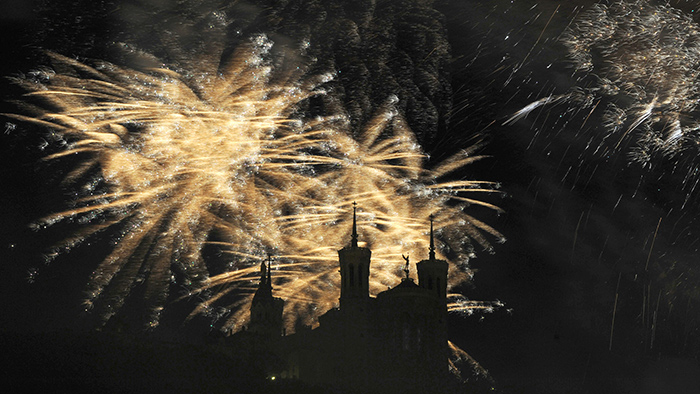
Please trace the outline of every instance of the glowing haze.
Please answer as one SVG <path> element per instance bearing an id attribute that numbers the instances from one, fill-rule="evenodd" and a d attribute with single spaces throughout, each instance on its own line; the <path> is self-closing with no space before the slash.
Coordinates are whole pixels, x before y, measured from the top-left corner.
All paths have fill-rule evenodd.
<path id="1" fill-rule="evenodd" d="M 334 305 L 338 296 L 337 250 L 349 242 L 351 203 L 357 201 L 360 239 L 374 250 L 370 290 L 374 294 L 398 283 L 403 274 L 400 254 L 411 253 L 413 263 L 425 257 L 428 249 L 428 215 L 435 214 L 439 248 L 450 261 L 450 288 L 470 280 L 472 273 L 467 263 L 472 253 L 471 239 L 490 249 L 485 233 L 502 238 L 496 230 L 466 213 L 464 208 L 475 203 L 497 210 L 495 206 L 474 198 L 471 193 L 496 192 L 494 182 L 446 180 L 449 173 L 479 159 L 471 148 L 431 169 L 424 168 L 425 155 L 395 107 L 396 97 L 389 97 L 355 137 L 349 130 L 349 119 L 336 114 L 308 120 L 298 113 L 298 105 L 314 95 L 324 94 L 321 87 L 331 76 L 304 76 L 304 71 L 286 72 L 273 70 L 267 54 L 272 44 L 265 36 L 257 36 L 219 65 L 219 58 L 203 58 L 196 69 L 172 69 L 145 55 L 152 67 L 128 68 L 105 62 L 87 64 L 51 53 L 55 69 L 36 72 L 16 81 L 28 90 L 29 102 L 38 103 L 33 114 L 11 116 L 49 128 L 53 136 L 64 145 L 64 150 L 47 156 L 46 160 L 64 160 L 68 156 L 80 158 L 64 181 L 79 195 L 72 208 L 39 220 L 36 226 L 43 227 L 60 221 L 75 220 L 82 224 L 78 231 L 52 249 L 49 259 L 103 231 L 112 237 L 114 247 L 93 273 L 86 288 L 85 308 L 98 310 L 103 322 L 108 321 L 139 288 L 150 314 L 147 325 L 155 328 L 168 301 L 182 297 L 198 297 L 201 301 L 192 315 L 202 313 L 218 321 L 218 326 L 238 330 L 246 321 L 249 301 L 257 284 L 258 262 L 273 254 L 275 295 L 286 299 L 285 317 L 289 328 L 300 318 L 307 324 Z M 226 266 L 215 273 L 201 255 L 204 247 L 212 242 L 225 252 Z M 451 296 L 452 311 L 494 307 L 492 303 L 471 302 L 457 294 Z"/>

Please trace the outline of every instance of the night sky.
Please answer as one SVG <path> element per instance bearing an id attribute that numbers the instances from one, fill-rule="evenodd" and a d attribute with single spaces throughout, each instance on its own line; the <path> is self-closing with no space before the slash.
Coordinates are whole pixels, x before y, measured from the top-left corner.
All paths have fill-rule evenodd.
<path id="1" fill-rule="evenodd" d="M 428 95 L 417 78 L 416 89 L 426 94 L 404 107 L 409 122 L 435 162 L 467 146 L 479 135 L 487 143 L 480 153 L 490 156 L 463 169 L 463 178 L 498 181 L 504 194 L 485 198 L 504 209 L 502 215 L 476 205 L 470 213 L 499 230 L 508 240 L 502 244 L 493 238 L 494 254 L 475 244 L 476 258 L 469 264 L 477 270 L 474 281 L 462 290 L 469 299 L 503 302 L 504 306 L 490 313 L 450 316 L 450 338 L 489 371 L 494 387 L 505 393 L 700 393 L 700 220 L 699 158 L 697 129 L 676 156 L 653 154 L 646 165 L 632 160 L 637 144 L 634 132 L 617 144 L 624 130 L 610 138 L 603 111 L 609 103 L 628 108 L 634 105 L 630 98 L 600 94 L 591 75 L 575 71 L 563 40 L 565 30 L 584 18 L 594 1 L 451 1 L 436 1 L 425 18 L 443 22 L 444 31 L 434 33 L 450 45 Z M 33 220 L 61 209 L 71 192 L 59 184 L 66 171 L 39 160 L 44 156 L 42 130 L 3 118 L 0 175 L 0 246 L 2 285 L 2 331 L 11 337 L 79 327 L 84 318 L 79 304 L 85 282 L 106 247 L 104 240 L 81 246 L 45 267 L 40 254 L 71 227 L 35 232 L 28 227 Z M 9 76 L 27 72 L 45 63 L 39 48 L 51 49 L 69 56 L 111 59 L 110 42 L 133 40 L 156 53 L 161 43 L 149 40 L 151 29 L 172 29 L 177 18 L 134 17 L 156 11 L 167 2 L 77 2 L 67 8 L 13 0 L 0 6 L 3 43 L 1 75 Z M 279 18 L 265 27 L 242 11 L 236 21 L 244 32 L 273 31 L 281 44 L 287 32 L 308 27 L 314 35 L 313 20 L 296 19 L 319 11 L 333 19 L 333 6 L 313 1 L 279 2 Z M 572 100 L 546 104 L 513 123 L 506 122 L 512 115 L 534 101 L 575 91 L 591 93 L 600 104 Z M 380 103 L 382 75 L 366 82 L 374 91 L 347 92 L 346 103 Z M 11 101 L 21 98 L 22 91 L 4 79 L 2 112 L 17 111 Z M 700 25 L 696 10 L 700 2 L 671 0 L 670 5 Z M 403 2 L 390 0 L 385 10 L 401 14 Z M 397 96 L 409 96 L 413 85 L 397 83 Z M 188 10 L 196 14 L 215 2 L 202 1 Z M 361 18 L 363 8 L 357 5 L 345 18 Z M 338 47 L 319 45 L 318 58 Z M 687 62 L 700 71 L 699 52 Z M 385 72 L 399 75 L 403 69 L 398 62 Z M 698 118 L 698 110 L 690 110 L 685 118 Z M 353 75 L 341 77 L 341 83 L 352 83 Z M 594 63 L 605 65 L 605 60 L 594 56 Z M 611 341 L 613 310 L 616 320 Z"/>

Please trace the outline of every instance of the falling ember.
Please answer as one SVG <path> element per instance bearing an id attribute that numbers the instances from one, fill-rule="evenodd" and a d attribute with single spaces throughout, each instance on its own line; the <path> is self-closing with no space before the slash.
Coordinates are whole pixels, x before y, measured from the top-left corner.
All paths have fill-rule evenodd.
<path id="1" fill-rule="evenodd" d="M 45 158 L 53 161 L 76 153 L 81 160 L 64 181 L 85 192 L 72 209 L 46 217 L 36 224 L 40 227 L 78 218 L 88 224 L 52 249 L 52 258 L 100 232 L 118 233 L 114 248 L 93 273 L 87 286 L 86 309 L 97 309 L 105 323 L 117 312 L 135 287 L 141 286 L 150 315 L 148 325 L 155 327 L 173 288 L 181 288 L 187 296 L 202 296 L 203 301 L 194 313 L 203 313 L 234 327 L 243 323 L 251 293 L 251 279 L 261 258 L 270 251 L 278 256 L 276 294 L 288 300 L 287 321 L 291 326 L 298 317 L 308 322 L 332 307 L 337 295 L 337 266 L 332 254 L 348 240 L 346 221 L 349 203 L 355 199 L 362 208 L 359 225 L 362 238 L 376 250 L 370 289 L 374 294 L 400 281 L 400 253 L 427 251 L 426 218 L 434 213 L 444 249 L 454 262 L 450 269 L 450 284 L 454 286 L 470 279 L 471 272 L 467 263 L 472 253 L 470 238 L 490 249 L 483 232 L 502 238 L 496 230 L 465 213 L 465 207 L 475 204 L 498 210 L 494 205 L 467 196 L 471 193 L 496 192 L 496 183 L 475 181 L 443 181 L 451 172 L 481 158 L 468 149 L 433 169 L 424 168 L 425 155 L 394 107 L 395 98 L 389 98 L 356 138 L 350 137 L 349 121 L 340 115 L 310 120 L 293 117 L 298 104 L 318 93 L 327 76 L 303 77 L 303 72 L 283 74 L 274 71 L 266 57 L 272 43 L 261 35 L 239 49 L 220 68 L 216 61 L 201 61 L 203 67 L 216 64 L 218 69 L 175 71 L 162 65 L 140 71 L 104 62 L 91 66 L 50 52 L 57 71 L 43 71 L 16 82 L 27 89 L 29 99 L 43 102 L 35 116 L 10 115 L 17 119 L 48 127 L 66 148 Z M 201 253 L 213 232 L 223 240 L 214 242 L 231 257 L 223 272 L 214 276 Z M 230 291 L 243 296 L 232 304 L 214 307 Z M 470 308 L 470 304 L 455 294 L 452 310 Z"/>

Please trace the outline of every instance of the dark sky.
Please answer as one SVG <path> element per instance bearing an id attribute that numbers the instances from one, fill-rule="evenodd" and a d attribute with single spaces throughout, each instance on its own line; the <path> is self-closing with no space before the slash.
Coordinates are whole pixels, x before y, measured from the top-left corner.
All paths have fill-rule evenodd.
<path id="1" fill-rule="evenodd" d="M 688 171 L 700 164 L 696 150 L 690 149 L 676 159 L 657 157 L 650 168 L 630 162 L 631 142 L 603 154 L 591 147 L 610 146 L 600 112 L 577 111 L 578 102 L 544 106 L 514 124 L 503 125 L 514 112 L 549 94 L 563 94 L 589 82 L 575 74 L 560 38 L 565 29 L 595 2 L 589 1 L 452 1 L 436 2 L 434 8 L 443 15 L 451 57 L 447 74 L 451 89 L 449 122 L 433 131 L 426 148 L 438 159 L 456 146 L 464 146 L 477 131 L 489 140 L 483 152 L 491 157 L 469 167 L 464 176 L 500 182 L 506 196 L 492 200 L 506 211 L 500 216 L 475 207 L 474 214 L 503 232 L 508 242 L 495 245 L 494 255 L 478 249 L 471 266 L 477 269 L 474 285 L 463 290 L 470 299 L 501 300 L 506 306 L 490 314 L 456 315 L 451 318 L 450 337 L 485 367 L 503 392 L 523 393 L 602 392 L 659 393 L 700 391 L 700 312 L 700 224 L 698 220 L 700 194 L 685 177 Z M 80 316 L 79 299 L 91 266 L 75 266 L 97 252 L 84 247 L 44 268 L 41 264 L 41 252 L 61 230 L 45 234 L 27 229 L 30 222 L 59 208 L 65 192 L 58 187 L 60 176 L 40 161 L 42 136 L 5 123 L 0 138 L 3 153 L 0 174 L 0 245 L 3 283 L 2 329 L 39 331 L 68 326 Z M 116 7 L 109 1 L 85 8 L 81 2 L 64 8 L 50 7 L 56 15 L 32 11 L 27 2 L 15 1 L 0 5 L 3 38 L 1 75 L 12 75 L 33 69 L 41 58 L 34 47 L 43 46 L 73 55 L 96 56 L 109 53 L 99 43 L 105 39 L 144 38 L 128 31 L 134 27 L 124 23 L 124 12 L 116 16 L 102 11 Z M 676 1 L 671 3 L 693 18 L 698 2 Z M 4 100 L 16 99 L 22 92 L 3 81 Z M 41 269 L 34 284 L 27 283 L 28 270 L 33 267 Z M 611 350 L 610 337 L 613 308 L 616 312 Z M 123 2 L 122 11 L 135 2 Z M 433 103 L 448 99 L 431 97 Z M 3 113 L 13 107 L 5 102 Z"/>

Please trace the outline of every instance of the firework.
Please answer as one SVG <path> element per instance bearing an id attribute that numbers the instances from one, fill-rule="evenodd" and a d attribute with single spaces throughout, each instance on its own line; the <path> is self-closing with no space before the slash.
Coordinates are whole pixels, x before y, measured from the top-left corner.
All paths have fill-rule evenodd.
<path id="1" fill-rule="evenodd" d="M 451 356 L 449 360 L 449 365 L 450 371 L 460 378 L 462 369 L 461 365 L 466 365 L 470 366 L 474 376 L 485 379 L 487 381 L 491 384 L 495 383 L 495 382 L 486 369 L 482 366 L 472 357 L 466 352 L 457 346 L 452 342 L 448 340 L 448 347 L 449 347 Z"/>
<path id="2" fill-rule="evenodd" d="M 337 272 L 337 250 L 346 245 L 350 237 L 350 206 L 354 200 L 359 204 L 358 225 L 361 238 L 374 252 L 370 280 L 370 293 L 376 294 L 399 282 L 403 274 L 400 256 L 407 252 L 428 253 L 428 216 L 435 215 L 443 250 L 450 250 L 453 262 L 449 272 L 450 286 L 455 286 L 471 279 L 472 273 L 467 263 L 473 254 L 469 238 L 475 239 L 486 248 L 492 247 L 481 232 L 489 233 L 502 240 L 502 235 L 486 224 L 466 214 L 464 210 L 468 204 L 479 204 L 497 210 L 496 206 L 465 196 L 469 193 L 498 192 L 493 182 L 469 181 L 438 182 L 440 177 L 482 157 L 472 155 L 472 151 L 464 151 L 431 171 L 423 167 L 424 156 L 409 129 L 393 109 L 391 100 L 366 126 L 356 140 L 342 130 L 348 124 L 335 124 L 336 128 L 326 130 L 327 145 L 325 170 L 319 170 L 310 181 L 309 190 L 321 189 L 323 194 L 316 199 L 319 205 L 300 206 L 295 213 L 276 217 L 275 222 L 279 232 L 274 245 L 278 258 L 274 268 L 276 295 L 286 300 L 285 317 L 289 329 L 300 319 L 306 324 L 315 324 L 315 318 L 337 304 L 340 278 Z M 198 291 L 217 289 L 216 296 L 206 300 L 194 314 L 217 310 L 214 305 L 229 292 L 247 291 L 250 296 L 255 291 L 258 265 L 252 262 L 249 252 L 236 249 L 229 250 L 237 261 L 230 271 L 211 278 L 208 285 Z M 468 301 L 460 294 L 449 294 L 451 311 L 469 312 L 475 309 L 495 309 L 501 303 Z M 224 326 L 238 328 L 246 323 L 248 297 L 226 307 L 231 313 Z M 235 244 L 235 239 L 221 243 L 224 248 Z"/>
<path id="3" fill-rule="evenodd" d="M 78 154 L 84 159 L 66 178 L 66 183 L 81 184 L 86 195 L 75 202 L 75 208 L 43 218 L 37 225 L 43 226 L 74 217 L 85 217 L 89 223 L 74 236 L 53 248 L 50 257 L 72 247 L 96 233 L 112 227 L 118 231 L 114 250 L 90 277 L 85 304 L 89 310 L 98 298 L 104 298 L 106 320 L 117 310 L 136 283 L 145 282 L 147 303 L 154 312 L 150 322 L 157 325 L 159 311 L 167 298 L 170 281 L 179 277 L 182 285 L 190 286 L 206 278 L 207 272 L 200 253 L 209 233 L 231 216 L 245 229 L 238 238 L 239 243 L 254 251 L 260 242 L 255 236 L 271 213 L 281 211 L 292 196 L 289 168 L 314 159 L 302 151 L 317 142 L 287 116 L 293 105 L 311 94 L 313 87 L 270 82 L 270 69 L 262 59 L 270 43 L 263 37 L 259 37 L 235 56 L 224 69 L 185 75 L 163 68 L 141 72 L 102 62 L 92 67 L 56 54 L 50 54 L 64 73 L 42 72 L 37 80 L 19 82 L 55 110 L 42 112 L 35 117 L 15 117 L 50 127 L 54 136 L 65 143 L 66 150 L 49 156 L 47 160 Z"/>
<path id="4" fill-rule="evenodd" d="M 114 233 L 114 248 L 93 273 L 87 286 L 86 309 L 99 308 L 104 323 L 116 313 L 137 286 L 143 286 L 150 327 L 156 326 L 173 287 L 183 289 L 185 296 L 202 296 L 202 303 L 195 313 L 204 313 L 216 320 L 226 317 L 226 326 L 239 326 L 244 321 L 258 261 L 269 252 L 279 256 L 277 294 L 288 300 L 287 319 L 290 325 L 299 317 L 309 322 L 333 306 L 337 297 L 337 263 L 333 254 L 348 240 L 347 205 L 356 200 L 362 207 L 359 226 L 367 243 L 375 250 L 371 287 L 374 294 L 400 281 L 400 253 L 427 251 L 426 218 L 433 213 L 443 234 L 443 245 L 455 262 L 450 271 L 451 286 L 465 282 L 471 275 L 467 262 L 472 253 L 469 237 L 490 249 L 483 232 L 501 235 L 484 223 L 466 214 L 463 209 L 472 203 L 499 209 L 464 194 L 496 191 L 493 182 L 461 181 L 440 182 L 441 178 L 480 157 L 467 150 L 431 170 L 424 168 L 425 155 L 395 107 L 396 98 L 390 97 L 354 139 L 349 119 L 341 115 L 309 120 L 293 116 L 299 103 L 318 93 L 329 76 L 303 77 L 303 71 L 292 73 L 274 72 L 266 56 L 273 43 L 261 35 L 242 47 L 221 67 L 214 61 L 201 61 L 203 69 L 175 71 L 146 56 L 147 61 L 158 66 L 138 71 L 101 61 L 92 66 L 52 53 L 56 71 L 44 70 L 18 82 L 30 90 L 29 97 L 43 102 L 36 116 L 12 116 L 50 128 L 52 135 L 66 146 L 63 151 L 45 157 L 49 161 L 79 154 L 80 163 L 65 179 L 82 194 L 71 209 L 48 216 L 37 223 L 39 228 L 74 218 L 86 223 L 76 234 L 52 248 L 49 259 L 100 232 Z M 210 269 L 201 254 L 207 242 L 218 244 L 231 256 L 222 273 L 209 279 Z M 225 307 L 214 307 L 230 291 L 244 295 Z M 454 295 L 461 310 L 470 304 Z M 223 241 L 208 241 L 215 232 Z"/>
<path id="5" fill-rule="evenodd" d="M 700 67 L 700 28 L 690 16 L 668 5 L 654 5 L 646 1 L 620 1 L 607 5 L 599 3 L 579 16 L 564 33 L 562 41 L 568 50 L 568 56 L 578 76 L 578 84 L 570 92 L 537 100 L 514 114 L 506 123 L 516 121 L 538 107 L 548 104 L 567 102 L 581 110 L 600 111 L 607 135 L 603 139 L 611 142 L 602 152 L 620 148 L 626 140 L 634 141 L 630 156 L 635 161 L 650 165 L 653 156 L 672 157 L 688 149 L 697 149 L 700 138 L 697 116 L 700 85 L 697 78 Z"/>

